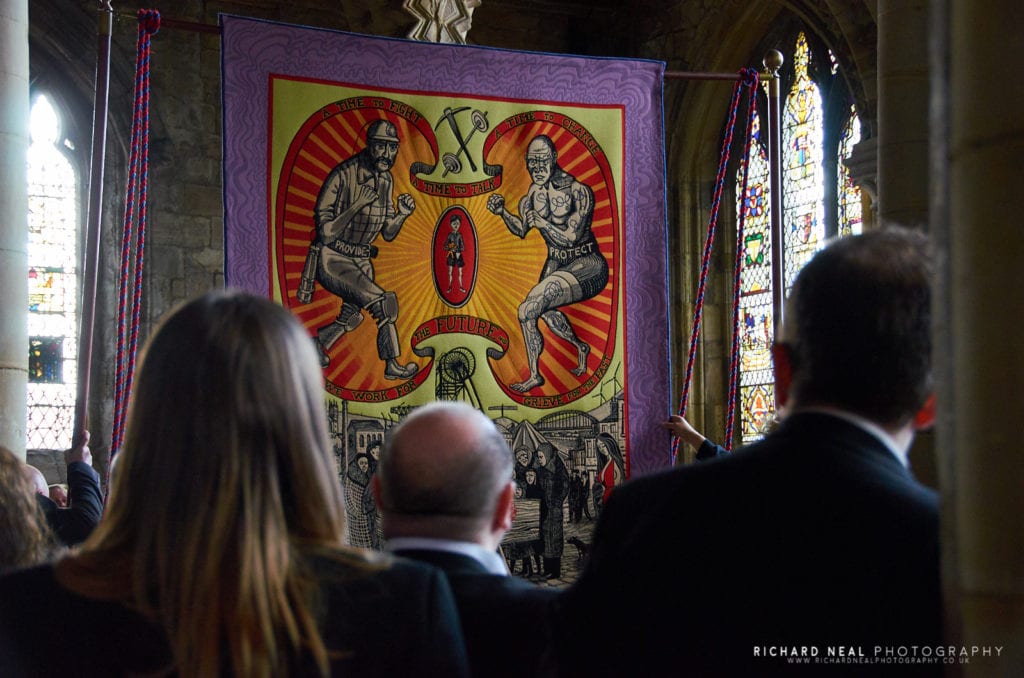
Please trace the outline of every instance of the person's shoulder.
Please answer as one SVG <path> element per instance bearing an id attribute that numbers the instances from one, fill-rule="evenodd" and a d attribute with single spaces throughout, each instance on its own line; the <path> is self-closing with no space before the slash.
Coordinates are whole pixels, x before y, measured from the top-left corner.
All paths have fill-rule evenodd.
<path id="1" fill-rule="evenodd" d="M 96 610 L 98 616 L 102 616 L 104 608 L 119 605 L 114 602 L 81 594 L 66 587 L 58 579 L 56 571 L 61 561 L 46 563 L 15 571 L 0 577 L 0 599 L 5 603 L 0 608 L 25 611 L 31 608 L 48 610 L 48 614 L 54 610 L 72 610 L 85 616 Z"/>
<path id="2" fill-rule="evenodd" d="M 53 567 L 51 564 L 42 564 L 6 573 L 0 577 L 0 599 L 10 602 L 15 598 L 34 595 L 41 590 L 56 586 Z"/>
<path id="3" fill-rule="evenodd" d="M 609 499 L 621 501 L 628 499 L 637 500 L 675 493 L 680 485 L 701 482 L 697 479 L 712 474 L 708 471 L 714 466 L 709 461 L 698 464 L 691 464 L 668 467 L 642 475 L 634 475 L 620 485 L 614 488 Z M 724 461 L 733 455 L 726 455 L 716 462 Z"/>
<path id="4" fill-rule="evenodd" d="M 420 548 L 399 549 L 393 552 L 395 556 L 429 564 L 439 568 L 450 577 L 454 575 L 479 575 L 488 574 L 488 570 L 484 563 L 467 553 L 440 548 Z"/>
<path id="5" fill-rule="evenodd" d="M 564 593 L 565 589 L 557 587 L 537 584 L 515 576 L 490 575 L 499 582 L 493 585 L 512 597 L 541 604 L 553 601 L 558 598 Z"/>
<path id="6" fill-rule="evenodd" d="M 359 154 L 358 153 L 343 160 L 337 164 L 330 170 L 324 183 L 326 184 L 333 179 L 337 179 L 340 174 L 344 172 L 353 165 L 358 163 L 358 158 Z"/>
<path id="7" fill-rule="evenodd" d="M 551 586 L 537 585 L 516 577 L 491 574 L 448 576 L 452 591 L 468 638 L 479 638 L 481 629 L 505 629 L 513 633 L 539 623 L 555 611 L 565 590 Z"/>
<path id="8" fill-rule="evenodd" d="M 31 676 L 38 670 L 37 654 L 46 644 L 45 638 L 52 632 L 48 628 L 48 617 L 54 610 L 61 609 L 53 607 L 56 586 L 51 565 L 44 565 L 10 572 L 0 577 L 0 624 L 0 676 Z"/>
<path id="9" fill-rule="evenodd" d="M 553 172 L 548 184 L 557 190 L 565 190 L 572 186 L 588 188 L 584 183 L 580 182 L 573 176 L 560 167 L 556 167 Z"/>
<path id="10" fill-rule="evenodd" d="M 410 585 L 421 585 L 425 582 L 443 576 L 439 569 L 429 564 L 390 554 L 366 549 L 350 547 L 339 547 L 328 549 L 319 549 L 311 554 L 309 558 L 315 578 L 328 585 L 332 584 L 343 585 L 354 582 L 359 586 L 373 587 L 382 585 L 393 588 L 404 582 Z"/>
<path id="11" fill-rule="evenodd" d="M 116 616 L 119 621 L 126 620 L 123 628 L 128 628 L 143 621 L 136 613 L 113 602 L 84 596 L 65 587 L 58 581 L 54 564 L 48 563 L 16 571 L 0 578 L 0 628 L 5 636 L 13 633 L 20 637 L 36 633 L 35 629 L 49 629 L 45 633 L 51 632 L 56 636 L 63 636 L 66 626 L 78 623 L 95 625 L 113 623 L 111 619 Z"/>
<path id="12" fill-rule="evenodd" d="M 476 573 L 472 574 L 454 575 L 449 574 L 449 579 L 452 583 L 453 588 L 458 588 L 460 584 L 465 584 L 474 588 L 516 598 L 544 600 L 557 597 L 561 590 L 555 587 L 539 585 L 516 576 L 487 573 Z"/>
<path id="13" fill-rule="evenodd" d="M 366 549 L 339 547 L 320 551 L 310 558 L 316 576 L 325 617 L 322 625 L 329 646 L 344 647 L 366 642 L 383 650 L 388 646 L 387 638 L 397 625 L 415 625 L 419 630 L 401 649 L 389 648 L 396 652 L 384 664 L 407 667 L 413 656 L 422 651 L 431 638 L 438 639 L 458 631 L 458 619 L 450 589 L 442 571 L 429 565 Z M 374 675 L 391 675 L 392 671 L 385 671 Z"/>
<path id="14" fill-rule="evenodd" d="M 612 490 L 601 515 L 602 519 L 609 513 L 620 515 L 631 524 L 640 517 L 660 520 L 667 514 L 675 514 L 692 509 L 704 514 L 709 506 L 723 507 L 722 496 L 733 493 L 734 488 L 759 484 L 758 475 L 764 458 L 758 458 L 749 447 L 732 453 L 699 462 L 671 467 L 640 476 L 634 476 Z"/>

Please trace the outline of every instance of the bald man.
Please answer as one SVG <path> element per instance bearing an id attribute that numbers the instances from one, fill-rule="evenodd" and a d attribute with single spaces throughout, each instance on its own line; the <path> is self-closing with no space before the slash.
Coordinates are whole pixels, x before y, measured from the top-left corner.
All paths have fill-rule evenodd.
<path id="1" fill-rule="evenodd" d="M 457 603 L 474 676 L 530 676 L 542 673 L 549 657 L 548 613 L 558 594 L 556 589 L 537 586 L 509 575 L 504 561 L 496 549 L 512 523 L 515 488 L 511 450 L 489 417 L 463 403 L 437 402 L 419 408 L 396 427 L 383 448 L 372 488 L 382 515 L 385 550 L 434 565 L 446 573 Z"/>
<path id="2" fill-rule="evenodd" d="M 532 228 L 541 234 L 548 250 L 548 256 L 538 280 L 518 309 L 518 316 L 523 334 L 530 374 L 526 380 L 510 385 L 513 390 L 525 393 L 546 383 L 538 368 L 545 341 L 537 323 L 542 317 L 552 333 L 570 343 L 577 351 L 577 366 L 570 371 L 579 377 L 586 373 L 590 346 L 577 335 L 567 317 L 558 309 L 596 296 L 606 287 L 609 277 L 609 268 L 592 231 L 594 200 L 592 189 L 575 178 L 559 165 L 557 149 L 551 137 L 537 134 L 528 145 L 525 163 L 532 182 L 526 195 L 520 199 L 518 216 L 507 209 L 504 196 L 495 192 L 488 198 L 487 209 L 500 217 L 510 232 L 524 239 Z"/>
<path id="3" fill-rule="evenodd" d="M 61 508 L 50 496 L 47 482 L 41 471 L 33 466 L 26 465 L 26 470 L 35 484 L 38 502 L 46 517 L 47 522 L 64 546 L 74 546 L 85 540 L 99 522 L 103 508 L 103 500 L 99 476 L 93 468 L 91 451 L 88 445 L 90 435 L 87 431 L 64 453 L 67 466 L 68 494 L 68 508 Z"/>

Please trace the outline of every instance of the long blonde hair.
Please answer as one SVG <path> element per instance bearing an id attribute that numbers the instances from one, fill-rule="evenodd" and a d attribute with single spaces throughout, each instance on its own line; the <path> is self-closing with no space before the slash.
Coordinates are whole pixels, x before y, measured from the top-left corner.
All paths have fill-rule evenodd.
<path id="1" fill-rule="evenodd" d="M 303 556 L 316 547 L 341 547 L 345 534 L 344 505 L 327 433 L 320 372 L 310 337 L 288 312 L 269 300 L 237 292 L 214 292 L 189 302 L 166 319 L 148 345 L 136 382 L 107 514 L 79 554 L 61 562 L 57 574 L 64 585 L 89 595 L 123 600 L 165 628 L 179 675 L 215 675 L 229 668 L 234 675 L 259 676 L 284 675 L 302 652 L 310 652 L 323 674 L 328 672 L 328 659 L 315 619 L 315 583 Z"/>

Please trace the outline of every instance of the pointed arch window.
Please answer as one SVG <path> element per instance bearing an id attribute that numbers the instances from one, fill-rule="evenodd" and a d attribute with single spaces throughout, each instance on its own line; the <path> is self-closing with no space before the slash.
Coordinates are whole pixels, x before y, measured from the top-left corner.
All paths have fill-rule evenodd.
<path id="1" fill-rule="evenodd" d="M 826 121 L 837 118 L 828 114 L 820 83 L 811 74 L 812 53 L 805 32 L 798 34 L 790 57 L 793 65 L 792 81 L 782 106 L 783 277 L 787 295 L 800 268 L 832 237 L 861 233 L 862 224 L 861 192 L 852 180 L 845 163 L 860 140 L 860 123 L 855 107 L 846 103 L 841 128 L 829 134 Z M 744 237 L 740 277 L 739 407 L 741 442 L 745 444 L 761 438 L 775 414 L 774 374 L 770 354 L 774 331 L 771 249 L 775 246 L 771 239 L 768 164 L 759 119 L 754 117 L 755 141 L 746 160 L 749 168 L 748 192 L 737 200 L 737 217 L 745 212 Z M 827 77 L 840 78 L 835 58 L 829 51 Z M 742 192 L 742 173 L 737 174 L 736 195 Z M 825 203 L 835 199 L 834 210 Z M 835 138 L 829 151 L 828 138 Z"/>
<path id="2" fill-rule="evenodd" d="M 806 38 L 802 32 L 798 38 L 793 58 L 795 78 L 783 105 L 782 120 L 783 224 L 785 260 L 785 286 L 787 294 L 798 272 L 820 247 L 824 239 L 824 217 L 823 114 L 820 90 L 808 73 L 810 55 Z"/>
<path id="3" fill-rule="evenodd" d="M 27 448 L 32 449 L 63 449 L 69 447 L 74 415 L 77 373 L 78 299 L 78 249 L 80 210 L 79 175 L 67 154 L 74 146 L 62 133 L 62 117 L 49 98 L 44 94 L 37 96 L 31 109 L 30 125 L 31 141 L 28 152 L 28 212 L 29 370 L 27 393 Z"/>

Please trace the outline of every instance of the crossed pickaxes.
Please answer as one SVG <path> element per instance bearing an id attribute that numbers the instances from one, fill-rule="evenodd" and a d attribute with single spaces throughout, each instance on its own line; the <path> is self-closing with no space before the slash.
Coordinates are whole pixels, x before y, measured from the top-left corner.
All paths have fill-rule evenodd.
<path id="1" fill-rule="evenodd" d="M 464 153 L 473 172 L 478 171 L 468 148 L 469 142 L 477 131 L 486 132 L 489 127 L 489 123 L 487 119 L 487 112 L 483 112 L 477 109 L 473 109 L 471 115 L 472 128 L 467 137 L 463 136 L 456 120 L 456 115 L 464 111 L 470 110 L 469 106 L 454 109 L 450 107 L 446 108 L 441 118 L 435 126 L 436 131 L 446 120 L 449 125 L 458 144 L 459 148 L 456 153 L 445 152 L 442 156 L 442 164 L 445 170 L 442 176 L 447 176 L 448 172 L 460 173 L 462 169 L 460 158 Z"/>

